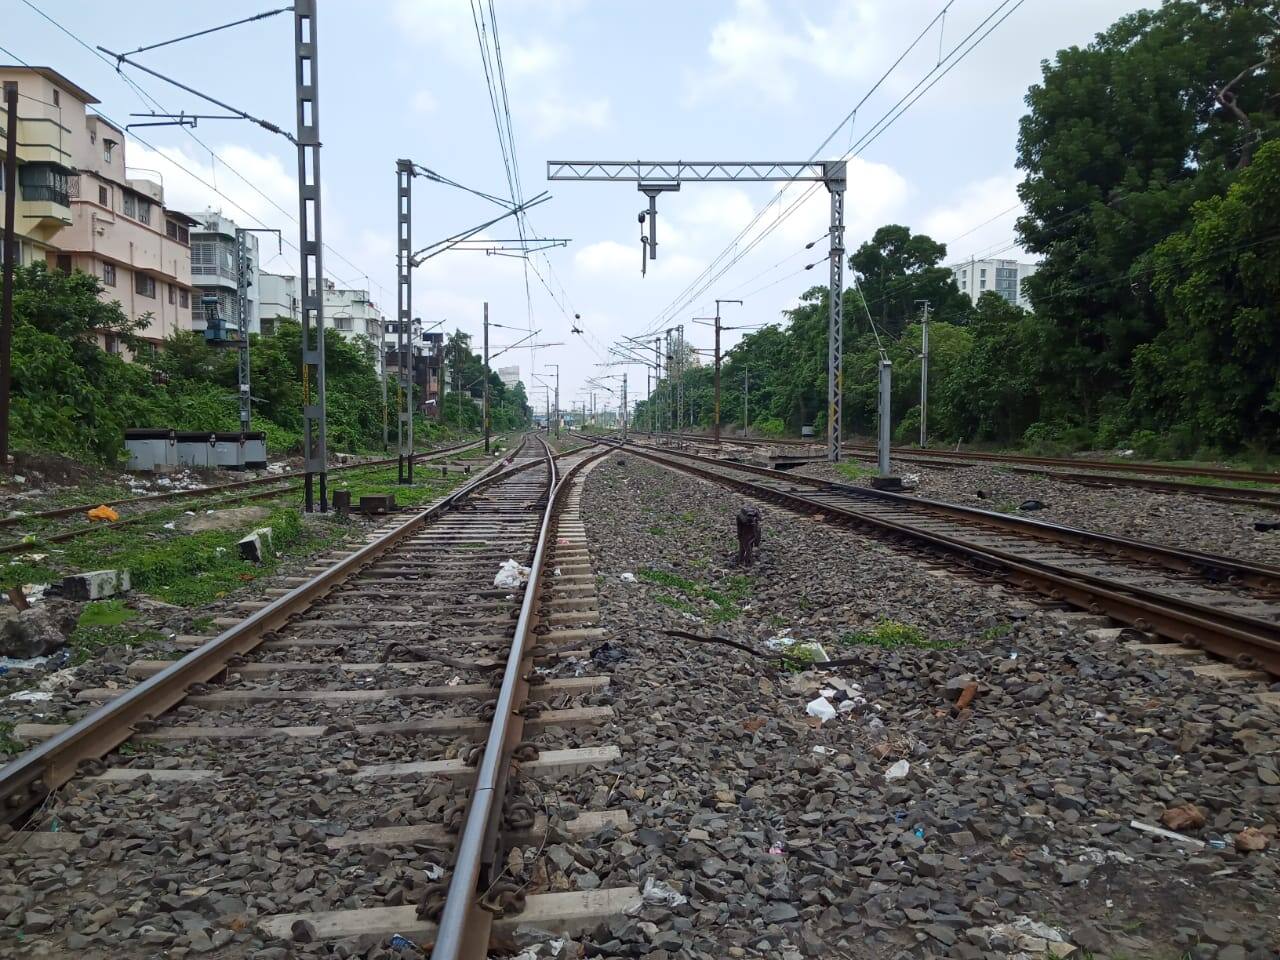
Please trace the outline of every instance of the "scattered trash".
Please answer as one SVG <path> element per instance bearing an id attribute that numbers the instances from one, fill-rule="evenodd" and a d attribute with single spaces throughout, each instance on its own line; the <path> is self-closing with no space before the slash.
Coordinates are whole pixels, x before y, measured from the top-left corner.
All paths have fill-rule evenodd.
<path id="1" fill-rule="evenodd" d="M 923 840 L 925 837 L 925 832 L 923 826 L 916 826 L 912 831 L 914 835 L 918 838 Z"/>
<path id="2" fill-rule="evenodd" d="M 163 528 L 169 530 L 176 530 L 176 521 L 171 521 L 163 524 Z"/>
<path id="3" fill-rule="evenodd" d="M 32 670 L 47 664 L 53 657 L 46 655 L 27 658 L 14 658 L 6 656 L 0 656 L 0 676 L 11 670 Z"/>
<path id="4" fill-rule="evenodd" d="M 987 493 L 981 489 L 977 489 L 975 492 L 976 497 L 979 499 L 987 499 Z"/>
<path id="5" fill-rule="evenodd" d="M 1116 456 L 1128 457 L 1132 457 L 1135 453 L 1135 449 L 1121 449 L 1116 451 Z"/>
<path id="6" fill-rule="evenodd" d="M 514 588 L 524 585 L 528 580 L 531 572 L 530 568 L 522 565 L 513 559 L 504 561 L 494 579 L 493 583 L 495 587 L 506 588 Z"/>
<path id="7" fill-rule="evenodd" d="M 834 749 L 821 745 L 815 745 L 812 749 L 812 753 L 819 755 L 827 755 L 835 752 Z"/>
<path id="8" fill-rule="evenodd" d="M 1009 948 L 1021 956 L 1028 956 L 1032 954 L 1045 955 L 1059 958 L 1068 956 L 1076 950 L 1059 931 L 1054 928 L 1025 916 L 1018 916 L 1013 921 L 980 928 L 979 932 L 989 946 L 999 942 L 1002 954 Z"/>
<path id="9" fill-rule="evenodd" d="M 645 881 L 642 891 L 642 899 L 645 904 L 673 907 L 683 906 L 688 899 L 665 882 L 649 877 Z"/>
<path id="10" fill-rule="evenodd" d="M 1046 505 L 1042 501 L 1035 499 L 1029 499 L 1024 501 L 1020 504 L 1019 509 L 1025 511 L 1038 511 L 1046 508 Z"/>
<path id="11" fill-rule="evenodd" d="M 553 576 L 557 578 L 561 577 L 561 570 L 559 566 L 556 566 L 553 571 Z"/>
<path id="12" fill-rule="evenodd" d="M 25 562 L 38 563 L 48 558 L 48 554 L 35 553 L 26 554 L 20 555 L 18 559 Z"/>
<path id="13" fill-rule="evenodd" d="M 454 675 L 447 681 L 445 685 L 451 687 L 457 686 L 462 683 L 462 679 L 459 675 Z"/>
<path id="14" fill-rule="evenodd" d="M 780 856 L 785 854 L 785 846 L 780 842 L 774 842 L 770 847 L 768 853 L 774 856 Z"/>
<path id="15" fill-rule="evenodd" d="M 623 582 L 632 583 L 638 582 L 635 574 L 630 572 L 623 572 L 620 576 L 620 578 Z"/>
<path id="16" fill-rule="evenodd" d="M 905 759 L 901 759 L 893 764 L 885 773 L 885 779 L 890 780 L 903 779 L 910 773 L 910 763 Z"/>
<path id="17" fill-rule="evenodd" d="M 806 704 L 806 714 L 818 718 L 821 722 L 825 722 L 836 717 L 837 713 L 836 708 L 824 697 L 820 696 Z"/>
<path id="18" fill-rule="evenodd" d="M 1222 850 L 1226 848 L 1227 844 L 1226 840 L 1219 838 L 1213 838 L 1208 841 L 1208 846 L 1213 849 Z"/>
<path id="19" fill-rule="evenodd" d="M 794 638 L 780 634 L 762 641 L 765 648 L 775 652 L 787 649 L 791 647 L 797 642 Z"/>
<path id="20" fill-rule="evenodd" d="M 910 474 L 905 474 L 900 478 L 904 487 L 914 488 L 918 487 L 921 478 L 919 474 L 909 473 Z"/>
<path id="21" fill-rule="evenodd" d="M 42 701 L 47 701 L 53 699 L 53 693 L 48 691 L 32 690 L 24 690 L 9 694 L 8 700 L 27 701 L 31 702 Z"/>
<path id="22" fill-rule="evenodd" d="M 95 521 L 114 522 L 119 520 L 119 513 L 107 505 L 101 505 L 87 511 L 88 520 Z"/>
<path id="23" fill-rule="evenodd" d="M 1258 532 L 1267 532 L 1280 530 L 1280 521 L 1256 521 L 1253 525 L 1253 529 Z"/>
<path id="24" fill-rule="evenodd" d="M 1128 825 L 1134 829 L 1175 841 L 1185 843 L 1201 849 L 1205 845 L 1204 841 L 1136 820 L 1131 820 Z"/>
<path id="25" fill-rule="evenodd" d="M 388 947 L 395 949 L 412 948 L 417 949 L 417 944 L 402 935 L 397 933 L 392 936 L 389 942 Z"/>
<path id="26" fill-rule="evenodd" d="M 1167 808 L 1161 816 L 1161 823 L 1170 830 L 1179 831 L 1196 830 L 1204 826 L 1206 819 L 1205 814 L 1194 805 L 1189 802 Z"/>

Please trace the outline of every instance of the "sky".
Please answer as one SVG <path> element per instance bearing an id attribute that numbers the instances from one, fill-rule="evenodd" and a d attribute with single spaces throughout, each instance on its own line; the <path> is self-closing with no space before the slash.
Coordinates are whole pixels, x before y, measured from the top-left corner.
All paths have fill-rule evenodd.
<path id="1" fill-rule="evenodd" d="M 562 409 L 586 399 L 588 378 L 605 378 L 613 396 L 596 387 L 597 405 L 614 405 L 626 370 L 631 402 L 645 395 L 644 367 L 605 367 L 611 343 L 682 323 L 691 346 L 710 348 L 712 331 L 691 321 L 714 313 L 716 298 L 744 300 L 721 310 L 727 326 L 777 322 L 807 288 L 825 281 L 829 200 L 825 189 L 792 185 L 753 227 L 752 219 L 779 192 L 779 184 L 693 183 L 658 199 L 659 256 L 641 278 L 638 213 L 648 200 L 630 183 L 546 182 L 547 160 L 800 161 L 837 158 L 851 151 L 845 209 L 846 245 L 851 252 L 885 223 L 902 223 L 948 245 L 948 262 L 984 255 L 1023 257 L 1012 228 L 1018 214 L 1016 144 L 1026 91 L 1059 49 L 1086 43 L 1121 16 L 1151 4 L 1122 0 L 654 0 L 641 5 L 598 0 L 494 0 L 519 176 L 526 198 L 547 190 L 552 198 L 527 214 L 536 235 L 571 241 L 526 260 L 453 250 L 427 262 L 413 274 L 413 315 L 479 336 L 484 302 L 489 304 L 495 350 L 537 329 L 541 350 L 513 349 L 494 363 L 517 365 L 535 405 L 544 397 L 535 375 L 555 380 L 549 364 L 559 364 Z M 368 287 L 388 317 L 395 314 L 395 160 L 404 157 L 475 190 L 507 197 L 508 185 L 470 0 L 319 0 L 318 24 L 324 275 L 341 286 Z M 149 0 L 115 4 L 76 0 L 3 0 L 3 47 L 27 63 L 53 67 L 100 99 L 98 110 L 122 125 L 151 110 L 216 113 L 221 111 L 162 81 L 98 55 L 95 45 L 122 52 L 269 10 L 273 4 L 230 0 L 210 7 Z M 194 130 L 148 126 L 131 132 L 126 156 L 131 174 L 163 181 L 168 206 L 191 211 L 213 206 L 242 225 L 279 227 L 293 247 L 263 242 L 263 270 L 296 273 L 296 150 L 286 139 L 240 120 L 206 120 Z M 139 62 L 286 129 L 294 127 L 292 17 L 284 14 L 139 55 Z M 503 211 L 484 198 L 420 177 L 414 180 L 414 249 L 485 222 Z M 909 106 L 872 140 L 878 122 L 906 95 Z M 510 219 L 481 235 L 497 240 L 517 236 Z M 742 331 L 728 331 L 722 346 L 731 347 Z M 938 81 L 913 102 L 919 84 Z"/>

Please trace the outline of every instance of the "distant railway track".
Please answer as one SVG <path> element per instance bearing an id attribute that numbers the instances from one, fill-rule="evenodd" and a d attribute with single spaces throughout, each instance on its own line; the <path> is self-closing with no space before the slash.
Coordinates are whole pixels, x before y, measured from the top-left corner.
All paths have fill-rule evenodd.
<path id="1" fill-rule="evenodd" d="M 264 601 L 244 602 L 245 618 L 223 618 L 218 636 L 178 638 L 189 652 L 176 661 L 137 660 L 126 668 L 132 687 L 80 690 L 76 699 L 96 707 L 71 725 L 19 724 L 12 735 L 37 744 L 0 770 L 0 810 L 17 826 L 35 809 L 37 832 L 19 832 L 5 847 L 76 851 L 82 845 L 78 825 L 110 819 L 112 836 L 166 836 L 158 846 L 135 844 L 129 858 L 143 898 L 158 896 L 147 870 L 170 875 L 177 869 L 172 851 L 199 865 L 211 854 L 204 831 L 173 831 L 172 820 L 227 815 L 242 829 L 260 831 L 251 846 L 286 851 L 289 874 L 363 876 L 402 852 L 430 882 L 409 882 L 394 902 L 378 894 L 356 906 L 347 896 L 331 910 L 285 909 L 256 918 L 256 930 L 270 940 L 311 942 L 369 935 L 406 938 L 449 960 L 486 957 L 494 937 L 522 922 L 563 934 L 578 932 L 637 907 L 641 897 L 634 887 L 556 893 L 510 881 L 510 846 L 546 843 L 556 780 L 615 761 L 618 748 L 590 741 L 592 730 L 612 720 L 612 707 L 583 704 L 610 680 L 566 667 L 598 641 L 593 578 L 579 508 L 581 477 L 607 449 L 580 449 L 553 456 L 545 441 L 532 439 L 426 510 L 393 519 L 364 545 L 287 581 Z M 573 836 L 629 827 L 623 810 L 585 810 L 554 828 Z M 317 812 L 363 826 L 333 834 L 307 828 L 299 842 L 288 824 Z M 496 586 L 494 574 L 509 557 L 529 566 L 526 587 Z M 215 793 L 235 795 L 235 807 L 219 815 Z M 572 729 L 572 748 L 556 749 L 555 738 Z M 69 783 L 68 807 L 58 806 L 58 790 Z"/>
<path id="2" fill-rule="evenodd" d="M 101 501 L 0 518 L 0 527 L 77 517 L 83 520 L 82 524 L 67 530 L 36 534 L 41 543 L 60 543 L 90 535 L 103 530 L 116 529 L 147 521 L 151 513 L 169 503 L 194 500 L 214 500 L 219 507 L 271 498 L 301 490 L 303 473 L 295 472 L 211 485 L 205 487 L 110 501 Z M 426 463 L 479 447 L 484 441 L 477 440 L 415 454 L 415 462 Z M 134 516 L 127 516 L 115 522 L 94 522 L 87 519 L 86 512 L 100 505 L 143 511 Z M 397 463 L 398 458 L 393 457 L 331 466 L 330 474 L 376 468 Z M 31 545 L 23 540 L 0 544 L 0 555 L 23 552 L 31 549 Z"/>
<path id="3" fill-rule="evenodd" d="M 1224 502 L 1267 509 L 1280 508 L 1280 489 L 1260 489 L 1154 479 L 1159 476 L 1208 478 L 1280 485 L 1280 474 L 1219 468 L 1199 468 L 1167 464 L 1101 461 L 1064 458 L 1052 458 L 930 449 L 892 448 L 894 460 L 948 470 L 969 463 L 993 463 L 1017 473 L 1041 475 L 1053 480 L 1095 486 L 1135 487 L 1164 493 L 1191 495 Z M 722 441 L 722 445 L 805 447 L 818 448 L 806 441 L 734 438 Z M 846 444 L 843 449 L 861 458 L 873 459 L 875 454 L 873 445 Z M 678 439 L 704 445 L 714 445 L 712 438 L 692 435 L 659 434 L 663 439 Z"/>
<path id="4" fill-rule="evenodd" d="M 875 536 L 921 548 L 1006 583 L 1083 610 L 1104 615 L 1139 630 L 1213 653 L 1244 667 L 1259 668 L 1280 677 L 1280 567 L 1223 557 L 962 506 L 798 476 L 785 472 L 632 443 L 626 448 L 645 458 L 801 511 L 850 525 Z"/>

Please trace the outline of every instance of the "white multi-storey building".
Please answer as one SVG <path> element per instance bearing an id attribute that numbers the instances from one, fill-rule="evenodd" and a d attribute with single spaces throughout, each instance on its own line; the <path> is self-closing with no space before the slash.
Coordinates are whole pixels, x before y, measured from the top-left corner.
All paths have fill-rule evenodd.
<path id="1" fill-rule="evenodd" d="M 220 211 L 208 210 L 191 216 L 198 223 L 190 231 L 191 265 L 192 284 L 197 288 L 197 302 L 192 306 L 196 330 L 205 329 L 209 306 L 213 305 L 227 330 L 234 330 L 238 323 L 238 273 L 236 265 L 237 224 L 224 216 Z M 259 297 L 258 242 L 256 233 L 247 233 L 246 244 L 250 265 L 248 273 L 248 333 L 260 333 Z M 206 304 L 205 299 L 211 299 L 214 303 Z"/>
<path id="2" fill-rule="evenodd" d="M 258 286 L 260 300 L 259 307 L 261 334 L 270 335 L 274 333 L 276 322 L 285 318 L 300 322 L 300 305 L 297 291 L 298 281 L 295 276 L 275 274 L 264 271 L 260 273 Z"/>
<path id="3" fill-rule="evenodd" d="M 1010 303 L 1028 309 L 1032 306 L 1023 289 L 1023 281 L 1037 271 L 1038 264 L 1021 262 L 1014 260 L 988 259 L 980 260 L 973 259 L 946 267 L 952 272 L 958 287 L 975 304 L 982 295 L 989 291 L 997 293 Z"/>
<path id="4" fill-rule="evenodd" d="M 507 388 L 514 388 L 520 381 L 520 367 L 516 365 L 497 368 L 497 373 L 500 380 Z"/>

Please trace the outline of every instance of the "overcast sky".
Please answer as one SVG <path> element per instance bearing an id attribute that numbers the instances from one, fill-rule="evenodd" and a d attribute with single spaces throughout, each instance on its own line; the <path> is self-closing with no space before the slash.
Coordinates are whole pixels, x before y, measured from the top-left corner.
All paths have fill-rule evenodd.
<path id="1" fill-rule="evenodd" d="M 737 0 L 632 4 L 585 0 L 495 0 L 523 191 L 551 190 L 552 199 L 529 214 L 535 231 L 572 242 L 532 261 L 457 252 L 438 257 L 414 273 L 414 314 L 477 334 L 484 300 L 497 323 L 541 329 L 546 350 L 509 352 L 499 363 L 518 363 L 532 397 L 531 364 L 561 363 L 561 405 L 568 408 L 589 376 L 601 374 L 608 343 L 684 320 L 692 344 L 709 347 L 711 332 L 688 321 L 714 312 L 714 297 L 746 299 L 744 308 L 724 307 L 728 324 L 773 322 L 808 286 L 826 281 L 825 264 L 803 271 L 823 255 L 828 213 L 827 192 L 819 188 L 716 282 L 683 294 L 777 190 L 772 184 L 698 184 L 659 198 L 659 258 L 641 279 L 637 215 L 645 200 L 631 184 L 545 182 L 547 159 L 806 160 L 945 5 L 949 11 L 823 150 L 820 157 L 841 156 L 997 7 L 1012 14 L 848 165 L 847 246 L 852 250 L 883 223 L 898 222 L 948 243 L 950 260 L 993 252 L 1013 258 L 1017 125 L 1027 87 L 1039 77 L 1040 63 L 1065 46 L 1085 43 L 1124 13 L 1152 4 L 1121 0 L 985 0 Z M 343 285 L 370 286 L 381 308 L 394 315 L 395 159 L 406 156 L 470 187 L 501 195 L 508 191 L 469 0 L 321 0 L 319 20 L 325 275 Z M 168 205 L 194 210 L 214 206 L 242 224 L 278 227 L 296 244 L 295 150 L 283 139 L 243 122 L 210 120 L 193 132 L 159 126 L 136 130 L 152 147 L 130 140 L 127 162 L 140 175 L 163 179 Z M 294 125 L 291 17 L 283 15 L 143 55 L 143 62 L 287 129 Z M 30 0 L 88 44 L 123 51 L 259 12 L 272 4 L 232 0 L 213 6 L 142 0 L 119 4 L 71 0 Z M 54 67 L 98 97 L 102 113 L 121 125 L 151 107 L 105 62 L 19 0 L 4 0 L 4 46 L 27 62 Z M 414 183 L 416 248 L 491 218 L 498 209 L 482 199 L 419 178 Z M 168 111 L 219 112 L 189 95 L 126 67 L 130 77 Z M 263 268 L 294 273 L 296 252 L 264 241 Z M 630 368 L 631 398 L 644 394 L 644 369 Z M 565 312 L 582 314 L 583 336 L 572 335 Z M 497 330 L 492 342 L 509 343 L 521 334 Z M 509 226 L 492 228 L 490 237 L 515 237 Z M 774 219 L 770 214 L 747 235 L 747 243 Z M 803 193 L 792 187 L 778 211 Z"/>

